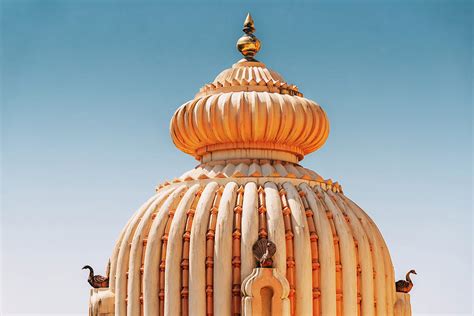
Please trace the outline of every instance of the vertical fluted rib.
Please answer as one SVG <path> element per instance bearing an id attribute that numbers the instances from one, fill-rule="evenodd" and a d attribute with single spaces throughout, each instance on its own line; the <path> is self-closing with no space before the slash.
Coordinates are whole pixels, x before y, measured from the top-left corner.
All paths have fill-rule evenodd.
<path id="1" fill-rule="evenodd" d="M 181 200 L 184 194 L 182 191 L 176 201 L 170 209 L 168 213 L 168 217 L 165 221 L 166 223 L 161 240 L 162 240 L 161 251 L 161 258 L 159 266 L 159 293 L 158 295 L 159 299 L 159 315 L 164 316 L 165 314 L 164 310 L 165 290 L 165 281 L 166 261 L 168 249 L 168 240 L 170 228 L 174 218 L 175 211 Z"/>
<path id="2" fill-rule="evenodd" d="M 266 213 L 267 213 L 265 198 L 265 191 L 263 187 L 259 185 L 257 190 L 258 196 L 258 205 L 259 227 L 259 239 L 268 237 L 267 226 L 267 221 L 266 217 L 267 217 Z"/>
<path id="3" fill-rule="evenodd" d="M 138 215 L 140 210 L 137 210 L 133 215 L 128 221 L 124 228 L 121 232 L 119 237 L 116 242 L 114 249 L 110 258 L 110 264 L 109 277 L 110 279 L 109 284 L 109 288 L 113 291 L 115 291 L 116 272 L 118 255 L 120 250 L 120 247 L 125 235 L 128 228 Z"/>
<path id="4" fill-rule="evenodd" d="M 233 215 L 233 210 L 235 205 L 236 197 L 237 183 L 231 182 L 226 184 L 222 197 L 220 201 L 215 234 L 214 261 L 214 286 L 213 291 L 214 297 L 213 302 L 215 315 L 231 315 L 232 295 L 232 241 Z"/>
<path id="5" fill-rule="evenodd" d="M 161 239 L 168 217 L 170 209 L 175 208 L 180 195 L 186 188 L 185 186 L 181 186 L 173 191 L 159 209 L 157 214 L 151 226 L 147 240 L 147 246 L 145 252 L 143 279 L 143 291 L 144 313 L 145 316 L 158 315 L 159 307 L 158 295 L 159 275 L 159 267 L 161 256 Z"/>
<path id="6" fill-rule="evenodd" d="M 111 291 L 116 291 L 116 282 L 118 275 L 117 268 L 119 261 L 120 251 L 123 247 L 122 246 L 128 243 L 128 239 L 133 236 L 133 232 L 137 225 L 138 225 L 140 216 L 142 215 L 153 201 L 155 199 L 160 195 L 163 195 L 164 190 L 156 194 L 141 206 L 133 215 L 128 222 L 126 226 L 121 233 L 120 242 L 116 250 L 116 255 L 114 259 L 113 257 L 111 261 L 110 276 L 110 282 L 109 287 L 113 290 Z M 127 239 L 127 241 L 124 240 Z"/>
<path id="7" fill-rule="evenodd" d="M 328 221 L 330 225 L 334 243 L 335 266 L 336 278 L 336 315 L 342 315 L 343 311 L 343 278 L 342 274 L 341 253 L 340 239 L 335 226 L 335 222 L 333 214 L 329 209 L 325 201 L 323 193 L 318 185 L 315 188 L 316 197 L 317 195 L 319 202 L 323 205 Z"/>
<path id="8" fill-rule="evenodd" d="M 343 315 L 350 316 L 357 315 L 357 273 L 356 268 L 357 266 L 354 240 L 349 227 L 344 216 L 337 206 L 333 201 L 328 193 L 320 189 L 320 193 L 324 196 L 324 200 L 333 216 L 336 229 L 340 240 L 343 283 Z"/>
<path id="9" fill-rule="evenodd" d="M 295 274 L 296 298 L 296 315 L 311 315 L 312 311 L 312 281 L 310 277 L 312 272 L 311 253 L 310 249 L 311 249 L 308 227 L 306 221 L 306 217 L 298 192 L 292 183 L 286 182 L 283 186 L 287 193 L 288 203 L 291 210 L 292 226 L 294 237 L 294 250 L 295 260 L 297 263 Z"/>
<path id="10" fill-rule="evenodd" d="M 242 221 L 241 257 L 241 276 L 243 280 L 250 274 L 255 266 L 255 260 L 252 251 L 252 246 L 258 239 L 258 221 L 257 202 L 258 198 L 257 193 L 257 187 L 254 182 L 250 182 L 245 185 L 243 202 Z"/>
<path id="11" fill-rule="evenodd" d="M 373 227 L 375 234 L 377 235 L 381 245 L 382 245 L 382 251 L 384 259 L 385 271 L 386 292 L 387 302 L 387 307 L 388 315 L 393 315 L 393 307 L 396 301 L 395 281 L 394 276 L 394 270 L 389 251 L 384 239 L 380 231 L 374 221 L 366 214 L 370 222 Z"/>
<path id="12" fill-rule="evenodd" d="M 241 247 L 242 215 L 243 205 L 244 187 L 240 185 L 237 192 L 236 204 L 234 208 L 234 213 L 232 241 L 232 293 L 233 297 L 232 306 L 232 311 L 234 316 L 240 316 L 241 312 Z"/>
<path id="13" fill-rule="evenodd" d="M 381 254 L 383 262 L 384 272 L 385 292 L 387 315 L 393 315 L 393 307 L 396 301 L 395 284 L 394 275 L 394 271 L 389 252 L 384 240 L 379 230 L 376 225 L 373 221 L 358 205 L 348 198 L 341 194 L 340 196 L 350 205 L 352 209 L 360 215 L 360 217 L 364 218 L 366 223 L 369 228 L 370 226 L 374 238 L 377 239 Z"/>
<path id="14" fill-rule="evenodd" d="M 374 303 L 374 293 L 373 270 L 372 256 L 370 250 L 370 246 L 369 239 L 359 219 L 355 213 L 346 202 L 342 199 L 340 194 L 329 192 L 329 194 L 333 196 L 340 207 L 340 208 L 345 209 L 345 213 L 348 215 L 354 236 L 358 243 L 358 247 L 361 275 L 361 315 L 373 316 L 375 312 Z"/>
<path id="15" fill-rule="evenodd" d="M 164 190 L 159 192 L 145 203 L 138 211 L 136 216 L 128 227 L 120 246 L 117 261 L 117 266 L 115 276 L 116 277 L 115 284 L 115 315 L 126 315 L 127 276 L 127 273 L 129 261 L 129 255 L 130 249 L 129 244 L 133 236 L 135 230 L 140 221 L 142 214 L 157 200 L 162 201 L 167 195 L 170 190 Z"/>
<path id="16" fill-rule="evenodd" d="M 202 193 L 196 209 L 195 215 L 191 231 L 190 244 L 189 273 L 189 315 L 204 316 L 206 313 L 206 268 L 205 264 L 206 254 L 206 235 L 208 227 L 210 211 L 214 196 L 218 187 L 218 184 L 214 182 L 210 182 L 204 189 Z"/>
<path id="17" fill-rule="evenodd" d="M 351 208 L 359 218 L 362 225 L 369 239 L 371 246 L 373 257 L 373 265 L 375 276 L 375 282 L 374 286 L 375 290 L 375 297 L 376 315 L 381 316 L 388 315 L 386 300 L 385 273 L 385 266 L 382 249 L 379 238 L 375 235 L 374 229 L 368 216 L 354 203 L 343 195 L 341 195 L 351 206 Z"/>
<path id="18" fill-rule="evenodd" d="M 320 300 L 320 266 L 319 259 L 318 236 L 315 228 L 314 221 L 314 213 L 310 207 L 307 200 L 306 195 L 306 191 L 299 189 L 299 194 L 304 207 L 308 227 L 310 236 L 311 249 L 312 269 L 312 288 L 313 310 L 313 316 L 317 316 L 321 315 Z"/>
<path id="19" fill-rule="evenodd" d="M 223 186 L 220 186 L 217 191 L 213 201 L 210 213 L 208 229 L 206 235 L 206 258 L 205 262 L 206 266 L 206 314 L 210 316 L 214 315 L 213 293 L 214 291 L 213 284 L 214 286 L 214 262 L 215 240 L 215 232 L 216 230 L 218 209 L 223 192 Z"/>
<path id="20" fill-rule="evenodd" d="M 284 221 L 285 233 L 286 262 L 286 269 L 287 267 L 286 275 L 289 285 L 289 293 L 288 297 L 290 302 L 290 314 L 294 316 L 296 311 L 295 282 L 295 268 L 294 245 L 294 235 L 292 230 L 291 215 L 291 210 L 289 206 L 286 190 L 280 184 L 278 185 L 280 198 L 282 209 L 282 216 Z"/>
<path id="21" fill-rule="evenodd" d="M 180 314 L 181 312 L 180 296 L 181 288 L 181 266 L 180 268 L 181 258 L 179 255 L 182 251 L 183 240 L 182 238 L 186 222 L 186 213 L 190 208 L 195 199 L 200 199 L 196 194 L 200 187 L 197 183 L 196 185 L 191 186 L 181 200 L 176 210 L 170 229 L 168 237 L 168 248 L 172 253 L 166 257 L 165 282 L 165 304 L 164 309 L 165 315 Z"/>
<path id="22" fill-rule="evenodd" d="M 281 212 L 282 208 L 277 186 L 272 182 L 268 182 L 264 184 L 265 190 L 265 194 L 267 213 L 268 235 L 269 240 L 273 241 L 277 246 L 277 250 L 273 258 L 273 265 L 278 271 L 281 276 L 286 276 L 286 258 L 285 235 L 285 230 L 283 218 Z"/>
<path id="23" fill-rule="evenodd" d="M 152 221 L 152 216 L 159 207 L 159 203 L 153 203 L 141 217 L 141 220 L 134 233 L 133 239 L 130 246 L 127 293 L 127 315 L 138 315 L 140 312 L 141 276 L 141 272 L 140 271 L 142 263 L 143 245 L 143 241 L 146 236 L 146 230 L 149 226 L 150 221 Z M 175 191 L 169 196 L 175 197 Z M 180 191 L 183 189 L 179 189 L 176 191 Z"/>
<path id="24" fill-rule="evenodd" d="M 190 243 L 191 231 L 197 205 L 202 193 L 202 187 L 197 193 L 196 191 L 196 196 L 190 208 L 186 213 L 187 218 L 186 219 L 185 230 L 182 237 L 183 243 L 181 258 L 182 259 L 181 264 L 182 281 L 181 288 L 181 297 L 182 301 L 181 310 L 182 316 L 189 316 L 189 265 Z"/>
<path id="25" fill-rule="evenodd" d="M 335 253 L 334 242 L 330 223 L 327 217 L 325 208 L 320 202 L 311 188 L 305 183 L 299 185 L 305 193 L 309 205 L 313 212 L 313 218 L 316 231 L 319 237 L 318 241 L 319 251 L 319 258 L 321 273 L 321 315 L 336 315 L 336 278 Z"/>

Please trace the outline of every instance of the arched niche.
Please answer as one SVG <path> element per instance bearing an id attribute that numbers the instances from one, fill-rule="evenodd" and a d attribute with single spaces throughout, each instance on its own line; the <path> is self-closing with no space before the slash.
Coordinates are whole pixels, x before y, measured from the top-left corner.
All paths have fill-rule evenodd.
<path id="1" fill-rule="evenodd" d="M 279 275 L 276 269 L 270 268 L 257 268 L 242 282 L 242 292 L 243 296 L 242 301 L 242 311 L 244 316 L 290 316 L 290 308 L 288 296 L 289 292 L 289 285 L 287 280 L 283 276 Z"/>

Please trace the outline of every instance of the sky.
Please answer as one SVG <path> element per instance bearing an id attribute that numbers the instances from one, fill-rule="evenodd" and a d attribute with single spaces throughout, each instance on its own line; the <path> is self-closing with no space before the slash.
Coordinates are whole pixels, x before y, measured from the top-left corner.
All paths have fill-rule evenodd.
<path id="1" fill-rule="evenodd" d="M 2 0 L 1 5 L 1 266 L 1 314 L 87 314 L 89 287 L 82 266 L 89 263 L 102 274 L 116 238 L 132 213 L 153 194 L 156 185 L 180 175 L 198 164 L 194 159 L 175 148 L 169 136 L 169 121 L 176 108 L 193 97 L 200 87 L 213 80 L 218 73 L 241 58 L 235 47 L 246 13 L 251 11 L 262 46 L 258 59 L 277 72 L 324 108 L 331 123 L 330 136 L 325 146 L 302 161 L 302 165 L 343 184 L 345 194 L 361 206 L 376 222 L 390 249 L 397 280 L 412 268 L 418 271 L 412 293 L 412 306 L 415 314 L 471 314 L 473 273 L 472 198 L 472 3 L 468 1 L 392 1 L 180 2 L 173 4 L 154 1 L 20 1 Z"/>

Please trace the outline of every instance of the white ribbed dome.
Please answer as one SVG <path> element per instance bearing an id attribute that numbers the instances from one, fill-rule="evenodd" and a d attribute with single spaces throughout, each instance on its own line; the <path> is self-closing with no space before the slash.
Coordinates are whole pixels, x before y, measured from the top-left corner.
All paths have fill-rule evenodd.
<path id="1" fill-rule="evenodd" d="M 319 181 L 280 177 L 272 179 L 268 177 L 239 178 L 228 177 L 185 181 L 164 186 L 138 210 L 122 232 L 112 255 L 110 273 L 111 279 L 110 288 L 115 294 L 115 311 L 117 315 L 154 315 L 203 314 L 227 315 L 240 310 L 240 283 L 257 266 L 251 250 L 254 242 L 266 236 L 276 244 L 277 250 L 274 260 L 274 267 L 289 280 L 291 308 L 299 315 L 333 315 L 343 313 L 347 315 L 392 315 L 395 297 L 393 266 L 383 238 L 371 219 L 338 189 Z M 235 297 L 238 305 L 233 304 Z"/>

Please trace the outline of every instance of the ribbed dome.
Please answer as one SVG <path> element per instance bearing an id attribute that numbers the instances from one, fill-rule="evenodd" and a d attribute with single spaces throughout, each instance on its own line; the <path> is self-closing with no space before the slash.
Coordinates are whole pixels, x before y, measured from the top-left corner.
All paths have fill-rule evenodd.
<path id="1" fill-rule="evenodd" d="M 164 186 L 138 210 L 123 230 L 111 257 L 111 288 L 115 295 L 115 315 L 180 315 L 227 315 L 240 313 L 240 284 L 256 266 L 251 247 L 259 238 L 267 237 L 277 245 L 277 252 L 274 258 L 274 267 L 289 280 L 291 309 L 298 315 L 350 315 L 392 315 L 395 296 L 393 269 L 388 251 L 380 233 L 370 218 L 354 203 L 335 188 L 310 180 L 256 177 L 251 180 L 229 177 L 220 179 L 196 180 Z"/>
<path id="2" fill-rule="evenodd" d="M 191 100 L 177 110 L 171 121 L 171 136 L 177 147 L 201 161 L 197 167 L 157 187 L 156 192 L 132 217 L 121 232 L 112 254 L 108 271 L 110 287 L 91 290 L 90 315 L 199 315 L 253 315 L 339 315 L 411 315 L 409 295 L 395 292 L 394 271 L 388 249 L 376 225 L 362 209 L 345 196 L 340 185 L 297 163 L 305 155 L 321 147 L 327 139 L 329 127 L 326 115 L 319 105 L 303 97 L 295 86 L 285 83 L 281 76 L 253 59 L 261 44 L 254 35 L 253 20 L 248 15 L 244 29 L 245 35 L 239 40 L 238 48 L 246 58 L 220 74 L 212 84 L 206 86 Z"/>
<path id="3" fill-rule="evenodd" d="M 237 63 L 230 69 L 223 71 L 211 84 L 204 86 L 194 99 L 182 105 L 173 116 L 170 127 L 171 136 L 176 146 L 184 152 L 192 155 L 199 160 L 206 160 L 206 154 L 209 154 L 207 159 L 212 160 L 216 152 L 260 149 L 259 155 L 255 151 L 243 156 L 237 153 L 235 157 L 276 158 L 293 162 L 301 160 L 304 156 L 320 148 L 327 139 L 329 132 L 329 122 L 323 109 L 314 102 L 303 97 L 296 86 L 285 83 L 281 76 L 267 68 L 261 62 L 249 62 L 244 60 Z"/>
<path id="4" fill-rule="evenodd" d="M 264 63 L 253 61 L 248 61 L 244 59 L 232 66 L 232 68 L 224 70 L 217 76 L 213 82 L 204 86 L 196 96 L 196 97 L 225 92 L 248 91 L 268 92 L 303 96 L 295 85 L 286 83 L 280 74 L 266 67 Z"/>

